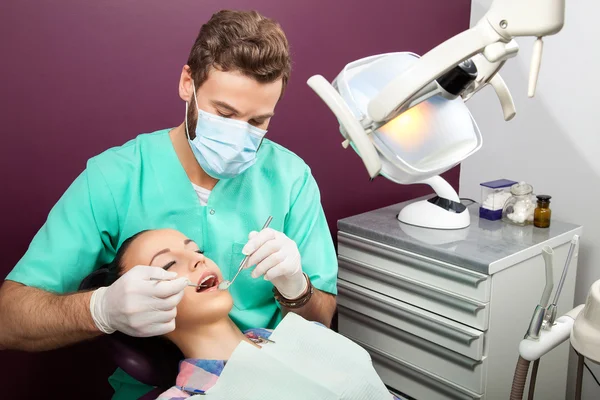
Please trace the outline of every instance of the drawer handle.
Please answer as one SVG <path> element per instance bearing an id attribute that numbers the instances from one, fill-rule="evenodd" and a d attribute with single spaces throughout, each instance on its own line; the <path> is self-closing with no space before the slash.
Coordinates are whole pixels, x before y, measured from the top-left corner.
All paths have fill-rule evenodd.
<path id="1" fill-rule="evenodd" d="M 385 299 L 374 298 L 358 293 L 351 289 L 345 287 L 345 283 L 338 282 L 338 303 L 342 304 L 343 300 L 342 296 L 379 311 L 398 319 L 403 320 L 409 323 L 426 329 L 439 335 L 452 340 L 458 343 L 469 346 L 472 342 L 481 336 L 465 332 L 455 327 L 447 325 L 442 322 L 425 317 L 405 308 L 401 308 L 397 305 Z"/>
<path id="2" fill-rule="evenodd" d="M 398 287 L 402 289 L 444 304 L 451 307 L 476 315 L 481 309 L 485 308 L 485 304 L 472 301 L 465 298 L 459 298 L 426 286 L 418 282 L 405 278 L 399 276 L 386 270 L 364 263 L 351 260 L 343 256 L 338 256 L 339 266 L 355 273 L 372 279 L 384 284 Z"/>
<path id="3" fill-rule="evenodd" d="M 472 371 L 484 361 L 481 360 L 474 360 L 455 352 L 416 336 L 398 329 L 385 323 L 363 315 L 343 306 L 338 306 L 345 315 L 358 322 L 368 327 L 394 339 L 403 342 L 448 361 L 458 366 Z"/>
<path id="4" fill-rule="evenodd" d="M 425 270 L 448 279 L 467 284 L 474 287 L 478 287 L 479 283 L 488 279 L 487 275 L 482 274 L 464 269 L 441 261 L 407 252 L 381 243 L 358 237 L 342 232 L 338 232 L 338 242 L 349 246 L 358 250 L 395 261 L 399 262 L 415 269 Z"/>
<path id="5" fill-rule="evenodd" d="M 378 349 L 359 340 L 349 337 L 353 341 L 365 349 L 370 353 L 372 360 L 388 368 L 393 370 L 399 374 L 425 385 L 449 399 L 458 400 L 478 400 L 482 398 L 482 395 L 470 394 L 463 392 L 453 387 L 443 383 L 431 376 L 425 371 L 421 371 L 416 367 L 409 364 L 402 360 L 392 356 Z M 396 389 L 401 391 L 401 388 Z M 393 384 L 389 386 L 393 387 Z"/>

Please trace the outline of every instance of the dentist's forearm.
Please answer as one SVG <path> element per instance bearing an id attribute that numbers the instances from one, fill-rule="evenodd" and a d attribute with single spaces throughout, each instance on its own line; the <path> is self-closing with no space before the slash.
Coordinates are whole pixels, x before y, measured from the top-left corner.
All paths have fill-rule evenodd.
<path id="1" fill-rule="evenodd" d="M 101 334 L 94 324 L 89 308 L 90 299 L 92 292 L 85 292 L 66 295 L 59 295 L 23 285 L 12 281 L 5 281 L 0 290 L 0 349 L 9 349 L 29 351 L 41 351 L 55 349 L 96 337 Z"/>
<path id="2" fill-rule="evenodd" d="M 318 290 L 315 288 L 310 300 L 307 304 L 300 308 L 294 309 L 289 309 L 285 307 L 282 307 L 284 317 L 288 312 L 292 312 L 301 316 L 306 320 L 319 322 L 328 327 L 330 327 L 336 306 L 336 299 L 334 295 Z"/>

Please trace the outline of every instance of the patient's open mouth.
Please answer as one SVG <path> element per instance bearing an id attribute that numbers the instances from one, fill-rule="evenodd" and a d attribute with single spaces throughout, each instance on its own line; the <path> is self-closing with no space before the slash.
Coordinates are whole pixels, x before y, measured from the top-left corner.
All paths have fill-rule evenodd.
<path id="1" fill-rule="evenodd" d="M 219 282 L 217 276 L 211 273 L 204 273 L 198 282 L 198 285 L 195 292 L 202 293 L 217 290 Z"/>

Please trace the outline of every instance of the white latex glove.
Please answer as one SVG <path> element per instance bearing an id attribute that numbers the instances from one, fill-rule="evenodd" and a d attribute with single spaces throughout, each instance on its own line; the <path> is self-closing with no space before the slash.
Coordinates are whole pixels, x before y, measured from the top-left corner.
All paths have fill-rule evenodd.
<path id="1" fill-rule="evenodd" d="M 250 255 L 247 263 L 245 267 L 248 268 L 257 265 L 252 274 L 253 278 L 257 278 L 264 275 L 264 279 L 272 282 L 273 284 L 284 297 L 288 299 L 295 299 L 301 296 L 307 288 L 308 284 L 303 274 L 301 263 L 301 257 L 297 247 L 296 243 L 281 232 L 267 228 L 259 232 L 254 231 L 249 234 L 249 240 L 242 250 L 243 255 Z"/>
<path id="2" fill-rule="evenodd" d="M 175 330 L 176 307 L 182 299 L 185 288 L 189 280 L 185 278 L 177 278 L 177 273 L 166 271 L 161 268 L 146 266 L 136 266 L 124 274 L 111 285 L 95 290 L 90 301 L 90 310 L 94 321 L 99 330 L 109 334 L 118 330 L 130 336 L 145 337 L 162 335 Z M 166 281 L 154 281 L 150 278 L 157 279 L 169 279 Z"/>

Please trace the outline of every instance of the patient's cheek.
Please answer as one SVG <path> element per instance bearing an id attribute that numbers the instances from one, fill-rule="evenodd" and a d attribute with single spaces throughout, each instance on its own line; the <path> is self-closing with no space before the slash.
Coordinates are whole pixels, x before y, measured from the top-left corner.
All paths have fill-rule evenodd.
<path id="1" fill-rule="evenodd" d="M 200 300 L 198 295 L 193 287 L 190 287 L 185 289 L 184 295 L 180 304 L 186 306 L 191 305 L 198 302 Z"/>
<path id="2" fill-rule="evenodd" d="M 199 305 L 194 303 L 194 299 L 192 294 L 185 293 L 181 301 L 177 307 L 177 314 L 176 319 L 179 323 L 188 321 L 193 318 L 194 310 L 198 309 Z"/>

